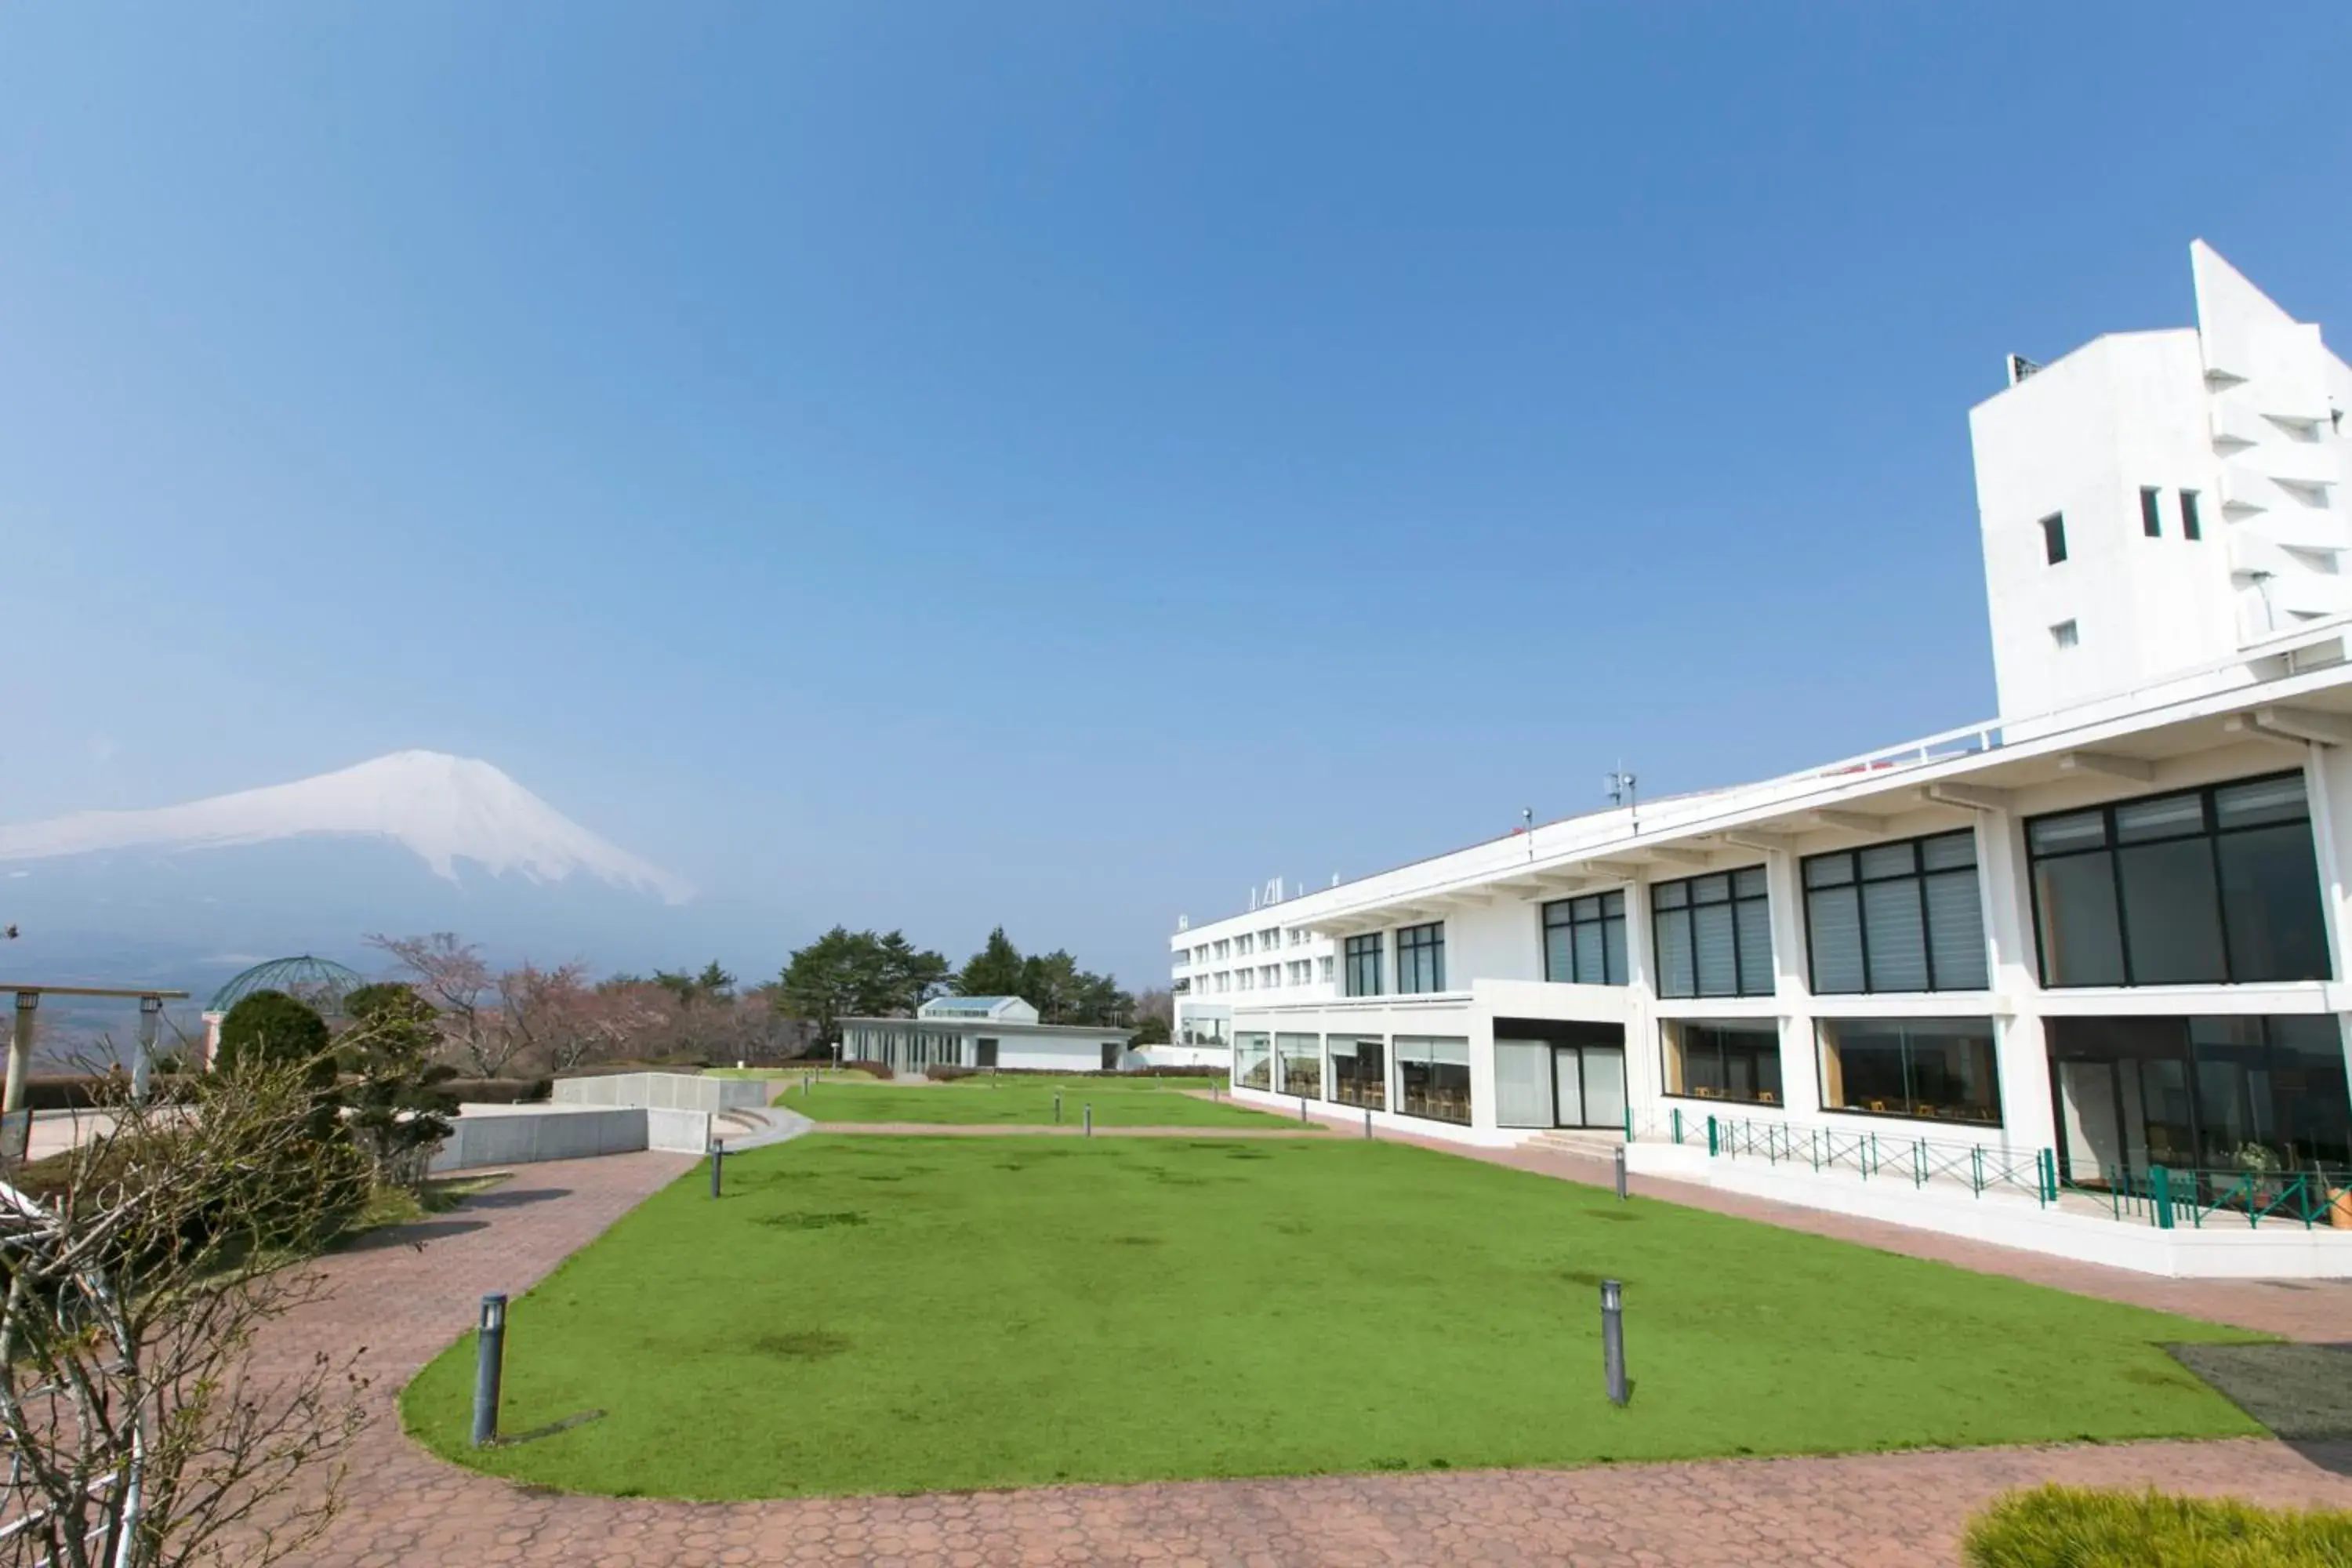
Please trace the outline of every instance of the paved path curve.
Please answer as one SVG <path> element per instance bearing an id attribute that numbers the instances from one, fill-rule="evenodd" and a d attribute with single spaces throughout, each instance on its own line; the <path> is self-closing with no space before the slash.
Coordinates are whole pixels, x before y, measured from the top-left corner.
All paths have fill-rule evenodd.
<path id="1" fill-rule="evenodd" d="M 366 1343 L 381 1418 L 362 1439 L 334 1535 L 305 1561 L 341 1568 L 576 1563 L 614 1568 L 695 1568 L 700 1564 L 871 1563 L 882 1568 L 957 1568 L 1038 1563 L 1269 1564 L 1575 1563 L 1591 1568 L 1792 1564 L 1841 1568 L 1949 1563 L 1966 1514 L 2001 1489 L 2047 1479 L 2238 1494 L 2275 1502 L 2352 1507 L 2352 1444 L 2299 1453 L 2277 1443 L 2248 1440 L 1484 1472 L 1043 1489 L 1007 1492 L 706 1505 L 570 1496 L 519 1487 L 441 1463 L 404 1437 L 391 1403 L 398 1386 L 467 1323 L 482 1292 L 523 1289 L 691 1162 L 681 1155 L 642 1153 L 530 1166 L 457 1213 L 405 1229 L 421 1248 L 390 1240 L 326 1260 L 334 1294 L 272 1331 L 264 1352 L 274 1357 Z"/>

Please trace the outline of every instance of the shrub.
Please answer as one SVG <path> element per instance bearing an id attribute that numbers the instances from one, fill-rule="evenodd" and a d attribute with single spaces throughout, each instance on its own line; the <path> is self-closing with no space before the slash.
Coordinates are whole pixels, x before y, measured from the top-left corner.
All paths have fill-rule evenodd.
<path id="1" fill-rule="evenodd" d="M 2008 1494 L 1971 1521 L 1963 1541 L 1964 1561 L 1973 1568 L 2337 1568 L 2352 1560 L 2352 1511 L 2270 1510 L 2241 1501 L 2052 1486 Z"/>
<path id="2" fill-rule="evenodd" d="M 264 989 L 249 994 L 231 1008 L 221 1023 L 218 1067 L 231 1067 L 247 1058 L 282 1062 L 306 1062 L 322 1058 L 330 1044 L 328 1026 L 316 1010 L 283 992 Z"/>
<path id="3" fill-rule="evenodd" d="M 953 1081 L 978 1076 L 1111 1079 L 1109 1079 L 1177 1078 L 1224 1080 L 1228 1076 L 1228 1068 L 1215 1066 L 1171 1066 L 1121 1069 L 1060 1068 L 977 1068 L 935 1064 L 925 1068 L 925 1076 L 935 1081 Z M 845 1065 L 871 1070 L 877 1077 L 890 1076 L 882 1064 L 852 1062 Z"/>
<path id="4" fill-rule="evenodd" d="M 547 1100 L 551 1093 L 552 1080 L 545 1077 L 530 1079 L 450 1079 L 439 1081 L 433 1087 L 456 1101 L 465 1102 L 506 1104 L 535 1102 Z"/>
<path id="5" fill-rule="evenodd" d="M 838 1065 L 845 1070 L 864 1072 L 876 1079 L 887 1081 L 895 1076 L 894 1070 L 886 1063 L 866 1059 L 848 1059 Z"/>
<path id="6" fill-rule="evenodd" d="M 47 1077 L 29 1079 L 26 1087 L 26 1107 L 37 1111 L 103 1108 L 118 1102 L 129 1094 L 128 1074 L 109 1074 Z M 150 1098 L 160 1102 L 176 1102 L 187 1100 L 193 1091 L 193 1079 L 158 1072 L 150 1081 Z"/>

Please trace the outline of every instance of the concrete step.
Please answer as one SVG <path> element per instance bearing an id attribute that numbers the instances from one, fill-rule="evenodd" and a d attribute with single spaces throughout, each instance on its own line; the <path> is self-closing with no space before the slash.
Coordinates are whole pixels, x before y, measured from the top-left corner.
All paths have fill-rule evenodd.
<path id="1" fill-rule="evenodd" d="M 1534 1132 L 1520 1142 L 1518 1147 L 1602 1162 L 1613 1161 L 1615 1150 L 1625 1142 L 1622 1132 L 1601 1130 L 1576 1129 L 1554 1129 Z"/>

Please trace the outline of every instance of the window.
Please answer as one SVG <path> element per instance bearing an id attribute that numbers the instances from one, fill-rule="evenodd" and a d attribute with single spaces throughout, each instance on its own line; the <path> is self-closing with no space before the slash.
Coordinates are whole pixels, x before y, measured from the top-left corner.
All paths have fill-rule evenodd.
<path id="1" fill-rule="evenodd" d="M 2030 819 L 2026 827 L 2042 978 L 2049 987 L 2332 979 L 2305 783 L 2299 772 Z"/>
<path id="2" fill-rule="evenodd" d="M 1100 1066 L 1103 1072 L 1111 1072 L 1118 1070 L 1123 1047 L 1119 1042 L 1105 1041 L 1100 1044 Z"/>
<path id="3" fill-rule="evenodd" d="M 1332 1079 L 1332 1100 L 1336 1102 L 1377 1110 L 1386 1109 L 1386 1079 L 1383 1045 L 1380 1039 L 1335 1035 L 1327 1037 Z"/>
<path id="4" fill-rule="evenodd" d="M 1278 1063 L 1282 1093 L 1288 1096 L 1319 1100 L 1322 1096 L 1320 1043 L 1317 1035 L 1283 1033 L 1275 1037 L 1276 1053 Z"/>
<path id="5" fill-rule="evenodd" d="M 2069 619 L 2053 626 L 2050 629 L 2055 646 L 2062 649 L 2072 648 L 2079 645 L 2078 625 L 2074 619 Z"/>
<path id="6" fill-rule="evenodd" d="M 1291 986 L 1303 986 L 1310 983 L 1312 975 L 1312 965 L 1305 960 L 1292 960 L 1286 963 L 1286 984 Z"/>
<path id="7" fill-rule="evenodd" d="M 2201 540 L 2201 522 L 2199 507 L 2199 493 L 2192 490 L 2184 489 L 2179 492 L 2179 511 L 2183 539 L 2192 542 Z"/>
<path id="8" fill-rule="evenodd" d="M 2047 563 L 2054 565 L 2068 559 L 2063 514 L 2053 514 L 2041 520 L 2040 524 Z"/>
<path id="9" fill-rule="evenodd" d="M 2047 1023 L 2061 1173 L 2069 1184 L 2107 1186 L 2124 1173 L 2145 1173 L 2152 1164 L 2216 1173 L 2226 1186 L 2266 1163 L 2272 1170 L 2293 1173 L 2352 1164 L 2352 1121 L 2342 1035 L 2335 1016 L 2322 1014 L 2269 1016 L 2066 1017 Z"/>
<path id="10" fill-rule="evenodd" d="M 1621 890 L 1555 901 L 1543 905 L 1544 977 L 1549 982 L 1622 986 L 1628 983 L 1624 893 Z"/>
<path id="11" fill-rule="evenodd" d="M 2161 537 L 2160 507 L 2160 489 L 2144 487 L 2139 489 L 2140 509 L 2144 535 L 2152 538 Z"/>
<path id="12" fill-rule="evenodd" d="M 1279 944 L 1280 928 L 1266 929 L 1259 934 L 1260 952 L 1270 952 L 1276 950 Z"/>
<path id="13" fill-rule="evenodd" d="M 1379 995 L 1383 993 L 1381 964 L 1382 935 L 1374 932 L 1347 937 L 1345 943 L 1347 968 L 1345 994 L 1351 996 Z"/>
<path id="14" fill-rule="evenodd" d="M 1333 980 L 1335 969 L 1335 958 L 1326 954 L 1318 960 L 1318 977 L 1320 983 L 1328 984 Z"/>
<path id="15" fill-rule="evenodd" d="M 1219 939 L 1214 942 L 1215 955 L 1219 960 L 1227 959 L 1230 955 L 1231 943 L 1229 939 Z"/>
<path id="16" fill-rule="evenodd" d="M 1671 1095 L 1765 1105 L 1783 1103 L 1779 1024 L 1773 1019 L 1677 1019 L 1662 1023 L 1666 1092 Z"/>
<path id="17" fill-rule="evenodd" d="M 1255 971 L 1249 968 L 1243 968 L 1234 971 L 1235 989 L 1245 991 L 1255 989 Z"/>
<path id="18" fill-rule="evenodd" d="M 1181 995 L 1190 994 L 1191 983 L 1189 977 L 1178 977 L 1171 982 L 1171 994 Z"/>
<path id="19" fill-rule="evenodd" d="M 1400 1110 L 1405 1115 L 1466 1125 L 1471 1122 L 1469 1043 L 1466 1038 L 1398 1036 L 1394 1041 L 1400 1091 Z"/>
<path id="20" fill-rule="evenodd" d="M 1973 829 L 1806 858 L 1803 871 L 1812 990 L 1822 994 L 1985 989 L 1990 980 L 1977 879 Z"/>
<path id="21" fill-rule="evenodd" d="M 1254 949 L 1254 938 L 1248 934 L 1243 934 L 1234 939 L 1235 956 L 1245 956 L 1251 954 Z"/>
<path id="22" fill-rule="evenodd" d="M 1772 994 L 1775 989 L 1765 869 L 1753 866 L 1735 872 L 1715 874 L 1654 885 L 1651 896 L 1660 996 L 1672 997 Z"/>
<path id="23" fill-rule="evenodd" d="M 1989 1019 L 1823 1019 L 1819 1026 L 1822 1103 L 1827 1109 L 1996 1125 L 2000 1121 L 1992 1021 Z"/>
<path id="24" fill-rule="evenodd" d="M 1263 989 L 1277 989 L 1281 983 L 1281 967 L 1278 963 L 1262 966 L 1260 973 L 1260 984 Z"/>
<path id="25" fill-rule="evenodd" d="M 1236 1087 L 1267 1089 L 1271 1083 L 1269 1036 L 1262 1032 L 1239 1032 L 1234 1037 L 1233 1083 Z"/>
<path id="26" fill-rule="evenodd" d="M 1437 921 L 1397 930 L 1397 988 L 1400 994 L 1418 994 L 1442 992 L 1445 987 L 1444 940 L 1444 923 Z"/>

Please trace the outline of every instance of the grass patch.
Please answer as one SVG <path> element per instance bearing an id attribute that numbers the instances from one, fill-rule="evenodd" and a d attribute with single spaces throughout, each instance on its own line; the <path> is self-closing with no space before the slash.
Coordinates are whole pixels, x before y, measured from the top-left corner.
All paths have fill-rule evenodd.
<path id="1" fill-rule="evenodd" d="M 508 1173 L 499 1172 L 426 1180 L 421 1194 L 396 1187 L 378 1187 L 372 1192 L 366 1204 L 338 1239 L 344 1239 L 391 1226 L 413 1223 L 455 1210 L 469 1197 L 495 1187 L 509 1179 Z"/>
<path id="2" fill-rule="evenodd" d="M 2271 1510 L 2231 1500 L 2197 1499 L 2048 1486 L 2006 1496 L 1971 1522 L 1964 1541 L 1964 1560 L 1970 1568 L 2340 1568 L 2352 1562 L 2352 1511 Z"/>
<path id="3" fill-rule="evenodd" d="M 505 1423 L 520 1431 L 590 1407 L 607 1418 L 518 1448 L 476 1453 L 466 1445 L 473 1349 L 462 1342 L 418 1374 L 402 1399 L 410 1429 L 446 1458 L 519 1480 L 586 1491 L 721 1499 L 1205 1477 L 1576 1463 L 1738 1454 L 2253 1433 L 2260 1427 L 2167 1353 L 2166 1342 L 2249 1341 L 2242 1332 L 1731 1218 L 1580 1186 L 1404 1145 L 1351 1141 L 943 1139 L 814 1135 L 730 1159 L 729 1197 L 712 1202 L 697 1173 L 656 1194 L 511 1307 Z M 1602 1390 L 1596 1279 L 1624 1280 L 1633 1403 L 1614 1410 Z"/>
<path id="4" fill-rule="evenodd" d="M 976 1125 L 1046 1125 L 1055 1122 L 1054 1097 L 1061 1095 L 1063 1124 L 1079 1125 L 1085 1106 L 1091 1104 L 1097 1127 L 1297 1125 L 1296 1120 L 1197 1095 L 1198 1082 L 1171 1079 L 1092 1079 L 983 1076 L 941 1083 L 913 1085 L 828 1081 L 803 1094 L 797 1083 L 787 1086 L 773 1103 L 823 1122 L 895 1122 Z"/>

